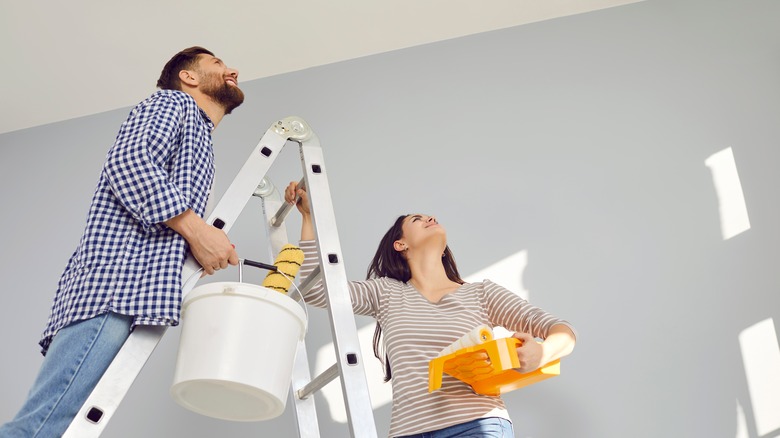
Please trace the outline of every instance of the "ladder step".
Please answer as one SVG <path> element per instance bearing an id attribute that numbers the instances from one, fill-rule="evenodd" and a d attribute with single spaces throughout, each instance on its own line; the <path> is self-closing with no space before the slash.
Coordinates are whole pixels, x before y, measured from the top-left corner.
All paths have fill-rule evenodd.
<path id="1" fill-rule="evenodd" d="M 339 376 L 339 371 L 338 364 L 334 364 L 325 371 L 316 377 L 309 383 L 297 391 L 298 398 L 305 399 L 315 392 L 322 388 Z"/>
<path id="2" fill-rule="evenodd" d="M 322 273 L 319 264 L 311 273 L 298 287 L 302 295 L 306 295 L 311 288 L 316 285 L 318 281 L 322 278 Z"/>
<path id="3" fill-rule="evenodd" d="M 277 212 L 272 218 L 269 224 L 274 227 L 277 227 L 281 225 L 289 213 L 292 209 L 293 205 L 289 204 L 285 202 L 279 209 Z M 305 179 L 301 179 L 298 184 L 298 188 L 306 190 Z M 301 199 L 300 196 L 296 196 L 295 203 L 297 203 Z"/>

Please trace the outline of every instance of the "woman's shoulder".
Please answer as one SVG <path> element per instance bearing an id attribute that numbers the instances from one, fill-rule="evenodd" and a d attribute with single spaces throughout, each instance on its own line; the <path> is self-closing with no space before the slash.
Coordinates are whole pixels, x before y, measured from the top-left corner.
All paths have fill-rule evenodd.
<path id="1" fill-rule="evenodd" d="M 461 287 L 467 289 L 483 289 L 494 284 L 491 280 L 487 279 L 480 280 L 475 280 L 468 282 L 464 282 Z"/>
<path id="2" fill-rule="evenodd" d="M 373 278 L 365 281 L 371 282 L 375 282 L 379 284 L 385 288 L 399 289 L 407 286 L 408 283 L 389 277 L 376 277 L 378 278 Z"/>
<path id="3" fill-rule="evenodd" d="M 476 292 L 483 294 L 503 293 L 506 292 L 512 293 L 509 289 L 497 283 L 490 279 L 484 279 L 480 280 L 477 280 L 463 284 L 462 288 L 469 291 Z"/>

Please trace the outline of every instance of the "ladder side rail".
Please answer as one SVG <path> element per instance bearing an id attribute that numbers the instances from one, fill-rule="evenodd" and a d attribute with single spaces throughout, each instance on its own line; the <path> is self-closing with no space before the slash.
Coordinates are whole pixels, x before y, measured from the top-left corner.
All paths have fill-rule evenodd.
<path id="1" fill-rule="evenodd" d="M 161 330 L 147 330 L 139 325 L 131 334 L 93 390 L 64 434 L 62 438 L 84 438 L 99 437 L 162 337 L 165 332 L 164 326 Z M 253 194 L 291 135 L 296 136 L 297 118 L 288 118 L 277 122 L 266 131 L 253 151 L 206 221 L 227 233 Z M 189 281 L 201 268 L 190 253 L 186 258 L 182 271 L 182 297 L 186 297 L 197 281 Z"/>
<path id="2" fill-rule="evenodd" d="M 327 299 L 332 332 L 350 432 L 352 437 L 376 437 L 377 435 L 360 346 L 357 334 L 357 330 L 348 289 L 348 283 L 344 267 L 330 192 L 322 151 L 317 137 L 313 133 L 310 138 L 301 142 L 301 157 L 318 246 L 320 267 Z"/>
<path id="3" fill-rule="evenodd" d="M 304 338 L 298 342 L 291 375 L 290 397 L 293 403 L 299 438 L 319 438 L 319 427 L 314 398 L 303 399 L 299 397 L 297 388 L 304 386 L 311 380 L 308 357 Z M 290 205 L 283 202 L 279 192 L 270 181 L 266 181 L 263 188 L 254 194 L 261 197 L 265 224 L 266 235 L 269 243 L 270 259 L 274 260 L 284 245 L 290 243 L 283 218 L 279 213 Z"/>
<path id="4" fill-rule="evenodd" d="M 283 136 L 278 126 L 285 121 L 280 121 L 267 130 L 222 197 L 217 205 L 208 217 L 206 222 L 221 229 L 227 233 L 263 181 L 265 176 L 289 138 Z"/>
<path id="5" fill-rule="evenodd" d="M 318 420 L 316 410 L 314 397 L 302 398 L 298 396 L 298 388 L 302 387 L 308 383 L 311 379 L 307 350 L 304 338 L 298 342 L 296 355 L 293 365 L 290 396 L 293 401 L 294 409 L 294 414 L 298 428 L 298 438 L 318 438 L 320 437 Z"/>
<path id="6" fill-rule="evenodd" d="M 81 408 L 64 434 L 63 438 L 99 437 L 138 375 L 157 346 L 166 330 L 167 326 L 138 326 L 124 344 L 106 371 L 96 387 Z"/>

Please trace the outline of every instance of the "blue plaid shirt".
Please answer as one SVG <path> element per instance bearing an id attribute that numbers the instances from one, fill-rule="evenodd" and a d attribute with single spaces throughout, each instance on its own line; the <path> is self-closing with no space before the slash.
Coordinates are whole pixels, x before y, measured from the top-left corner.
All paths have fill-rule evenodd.
<path id="1" fill-rule="evenodd" d="M 162 223 L 190 209 L 203 217 L 214 174 L 213 151 L 211 133 L 215 126 L 190 95 L 180 91 L 160 90 L 136 106 L 121 127 L 114 144 L 108 153 L 88 214 L 86 229 L 60 280 L 47 326 L 40 343 L 44 355 L 58 330 L 73 322 L 90 318 L 109 311 L 134 316 L 134 325 L 178 325 L 181 300 L 181 273 L 187 247 L 183 237 Z"/>

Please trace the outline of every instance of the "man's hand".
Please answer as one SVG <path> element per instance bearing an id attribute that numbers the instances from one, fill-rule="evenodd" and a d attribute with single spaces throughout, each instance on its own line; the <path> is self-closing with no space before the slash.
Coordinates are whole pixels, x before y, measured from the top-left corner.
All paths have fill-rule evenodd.
<path id="1" fill-rule="evenodd" d="M 238 265 L 238 257 L 234 247 L 231 243 L 224 231 L 208 224 L 190 209 L 183 213 L 165 222 L 167 226 L 182 235 L 189 244 L 191 252 L 206 274 L 211 275 L 217 270 L 227 268 L 228 264 L 233 265 Z"/>

